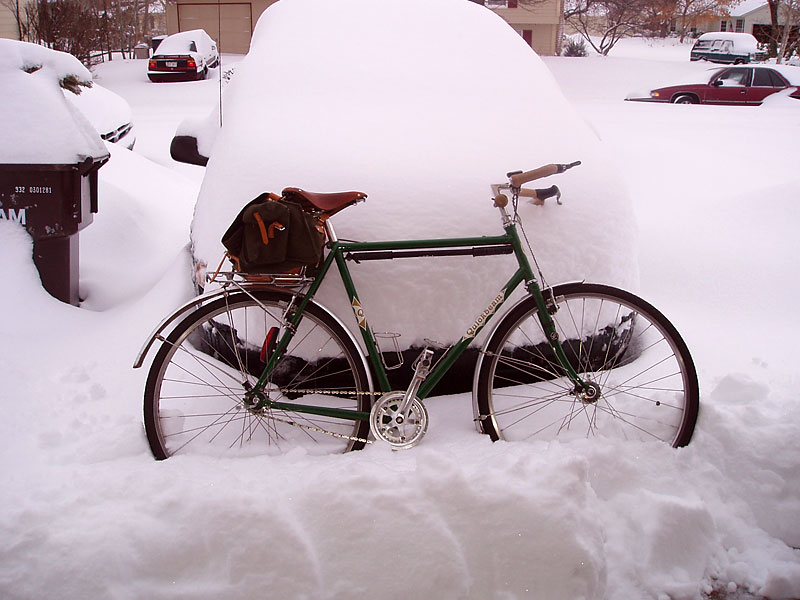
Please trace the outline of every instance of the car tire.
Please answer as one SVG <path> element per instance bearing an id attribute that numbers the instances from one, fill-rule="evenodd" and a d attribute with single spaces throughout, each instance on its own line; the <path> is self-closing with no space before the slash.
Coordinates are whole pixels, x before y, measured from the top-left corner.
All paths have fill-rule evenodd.
<path id="1" fill-rule="evenodd" d="M 679 94 L 673 98 L 671 102 L 675 104 L 697 104 L 698 102 L 697 98 L 691 95 L 687 94 Z"/>
<path id="2" fill-rule="evenodd" d="M 745 63 L 746 62 L 742 59 L 737 59 L 732 63 L 735 65 L 740 65 Z"/>

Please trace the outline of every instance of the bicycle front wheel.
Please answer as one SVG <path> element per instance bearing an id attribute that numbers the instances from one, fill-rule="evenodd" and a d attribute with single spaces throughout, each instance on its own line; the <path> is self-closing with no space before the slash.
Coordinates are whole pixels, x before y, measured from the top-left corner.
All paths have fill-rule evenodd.
<path id="1" fill-rule="evenodd" d="M 261 291 L 228 294 L 197 309 L 180 322 L 164 341 L 152 364 L 145 387 L 144 408 L 145 427 L 150 448 L 157 459 L 164 459 L 175 454 L 198 453 L 214 455 L 280 453 L 299 448 L 312 454 L 337 453 L 364 447 L 369 430 L 369 421 L 318 415 L 260 405 L 247 395 L 261 374 L 278 335 L 284 331 L 284 314 L 292 298 L 287 292 Z M 293 403 L 325 408 L 369 412 L 371 404 L 369 382 L 359 350 L 344 329 L 328 312 L 312 302 L 308 306 L 293 338 L 264 391 L 268 399 L 285 405 Z"/>
<path id="2" fill-rule="evenodd" d="M 698 412 L 699 392 L 695 367 L 687 347 L 675 328 L 657 309 L 631 293 L 604 285 L 576 283 L 557 286 L 552 290 L 556 311 L 552 317 L 569 363 L 588 387 L 580 388 L 572 382 L 547 341 L 532 297 L 525 299 L 505 316 L 488 341 L 478 365 L 475 399 L 476 417 L 483 431 L 496 440 L 531 440 L 578 437 L 611 437 L 640 440 L 661 440 L 676 447 L 688 444 L 692 436 Z"/>

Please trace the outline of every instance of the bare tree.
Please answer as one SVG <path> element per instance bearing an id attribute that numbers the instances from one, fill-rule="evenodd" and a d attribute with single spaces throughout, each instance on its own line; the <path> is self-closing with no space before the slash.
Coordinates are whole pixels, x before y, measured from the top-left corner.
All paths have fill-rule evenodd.
<path id="1" fill-rule="evenodd" d="M 800 24 L 800 0 L 784 0 L 784 13 L 786 17 L 786 21 L 782 26 L 782 31 L 779 44 L 780 50 L 777 54 L 777 61 L 780 65 L 784 59 L 788 59 L 796 52 L 798 52 L 800 43 L 800 36 L 798 30 L 798 24 Z"/>
<path id="2" fill-rule="evenodd" d="M 566 10 L 571 23 L 582 37 L 589 43 L 596 52 L 605 56 L 621 38 L 633 33 L 642 31 L 648 25 L 647 8 L 648 0 L 571 0 Z M 597 42 L 593 38 L 600 38 Z"/>
<path id="3" fill-rule="evenodd" d="M 797 30 L 794 24 L 800 22 L 797 0 L 767 0 L 770 14 L 771 25 L 766 32 L 769 55 L 773 57 L 790 57 L 797 47 Z M 786 23 L 782 24 L 781 19 L 785 19 Z M 780 53 L 777 51 L 780 46 Z"/>
<path id="4" fill-rule="evenodd" d="M 71 54 L 86 64 L 89 64 L 92 53 L 100 47 L 100 22 L 97 12 L 91 4 L 85 0 L 39 0 L 24 6 L 24 16 L 21 20 L 22 29 L 26 40 L 42 44 L 53 49 Z"/>
<path id="5" fill-rule="evenodd" d="M 737 3 L 739 0 L 677 0 L 675 6 L 674 17 L 678 25 L 680 41 L 683 42 L 690 29 L 697 21 L 704 20 L 724 14 L 724 11 L 733 4 Z"/>

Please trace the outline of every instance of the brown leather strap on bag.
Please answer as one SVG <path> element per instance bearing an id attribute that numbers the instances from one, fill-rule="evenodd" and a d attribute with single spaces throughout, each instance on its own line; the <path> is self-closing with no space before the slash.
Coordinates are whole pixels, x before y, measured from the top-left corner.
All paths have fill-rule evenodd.
<path id="1" fill-rule="evenodd" d="M 262 241 L 265 245 L 269 245 L 269 239 L 275 237 L 275 229 L 282 230 L 285 228 L 281 223 L 276 221 L 269 225 L 269 228 L 266 227 L 262 218 L 261 215 L 256 212 L 252 214 L 254 219 L 257 223 L 261 234 Z"/>

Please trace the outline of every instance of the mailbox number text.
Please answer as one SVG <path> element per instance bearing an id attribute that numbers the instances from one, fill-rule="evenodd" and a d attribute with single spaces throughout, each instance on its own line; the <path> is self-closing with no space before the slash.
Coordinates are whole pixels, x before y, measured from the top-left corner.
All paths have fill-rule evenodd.
<path id="1" fill-rule="evenodd" d="M 15 193 L 45 194 L 52 194 L 52 187 L 48 186 L 15 186 Z"/>

